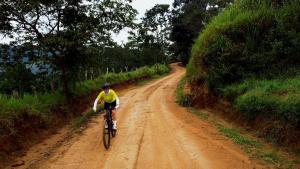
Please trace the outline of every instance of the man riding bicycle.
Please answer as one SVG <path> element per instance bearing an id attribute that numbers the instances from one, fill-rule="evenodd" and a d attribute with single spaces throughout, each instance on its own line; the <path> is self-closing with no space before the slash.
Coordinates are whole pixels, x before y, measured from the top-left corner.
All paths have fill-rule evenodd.
<path id="1" fill-rule="evenodd" d="M 104 108 L 105 110 L 110 109 L 112 109 L 113 128 L 115 130 L 117 130 L 116 112 L 116 110 L 119 106 L 119 99 L 117 95 L 113 89 L 110 89 L 110 84 L 106 83 L 105 82 L 102 86 L 102 90 L 104 90 L 100 92 L 95 101 L 93 109 L 96 113 L 98 101 L 104 101 Z"/>

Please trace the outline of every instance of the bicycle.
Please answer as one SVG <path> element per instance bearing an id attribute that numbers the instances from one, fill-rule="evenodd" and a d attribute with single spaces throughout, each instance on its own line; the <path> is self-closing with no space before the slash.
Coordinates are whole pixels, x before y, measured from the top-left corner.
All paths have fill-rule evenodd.
<path id="1" fill-rule="evenodd" d="M 115 137 L 116 135 L 116 130 L 113 129 L 112 113 L 112 109 L 110 108 L 111 109 L 106 109 L 105 112 L 104 119 L 103 134 L 103 138 L 104 148 L 105 146 L 106 150 L 108 150 L 110 146 L 110 143 L 111 137 Z M 106 126 L 108 127 L 105 127 Z"/>

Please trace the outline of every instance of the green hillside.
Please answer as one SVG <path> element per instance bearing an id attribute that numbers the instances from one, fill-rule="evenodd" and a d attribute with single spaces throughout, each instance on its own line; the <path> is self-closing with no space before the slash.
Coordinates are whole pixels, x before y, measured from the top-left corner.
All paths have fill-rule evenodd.
<path id="1" fill-rule="evenodd" d="M 226 99 L 232 103 L 234 107 L 246 121 L 252 124 L 258 121 L 258 118 L 267 119 L 273 123 L 270 134 L 278 139 L 287 128 L 295 130 L 300 127 L 300 11 L 300 1 L 296 0 L 266 1 L 268 0 L 238 0 L 213 19 L 200 34 L 193 46 L 191 59 L 188 66 L 188 78 L 194 89 L 193 92 L 197 95 L 198 86 L 207 87 L 211 93 L 218 96 Z"/>

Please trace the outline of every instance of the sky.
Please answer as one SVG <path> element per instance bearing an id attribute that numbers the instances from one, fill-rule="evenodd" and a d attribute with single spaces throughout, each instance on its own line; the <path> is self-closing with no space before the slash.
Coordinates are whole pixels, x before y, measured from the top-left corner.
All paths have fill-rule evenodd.
<path id="1" fill-rule="evenodd" d="M 132 4 L 133 8 L 135 8 L 138 12 L 139 13 L 137 17 L 139 19 L 144 16 L 145 12 L 153 7 L 157 4 L 167 4 L 171 5 L 174 1 L 175 0 L 133 0 Z M 117 34 L 112 35 L 112 38 L 117 42 L 120 44 L 123 42 L 124 43 L 128 42 L 127 41 L 128 34 L 126 29 Z M 0 43 L 5 42 L 3 43 L 7 43 L 9 40 L 8 38 L 4 38 L 0 36 Z"/>
<path id="2" fill-rule="evenodd" d="M 133 0 L 132 4 L 133 8 L 135 8 L 138 12 L 139 13 L 137 17 L 139 19 L 143 17 L 146 11 L 147 10 L 151 9 L 153 7 L 157 4 L 166 4 L 173 5 L 171 4 L 175 1 L 173 0 Z M 119 34 L 115 34 L 112 36 L 114 40 L 120 44 L 123 42 L 126 43 L 127 41 L 128 34 L 126 29 L 122 31 Z"/>

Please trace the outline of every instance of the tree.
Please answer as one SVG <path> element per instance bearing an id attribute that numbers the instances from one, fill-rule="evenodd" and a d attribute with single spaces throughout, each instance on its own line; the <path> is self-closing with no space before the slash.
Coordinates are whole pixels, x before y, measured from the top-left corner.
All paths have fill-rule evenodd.
<path id="1" fill-rule="evenodd" d="M 7 94 L 12 94 L 15 90 L 19 93 L 29 92 L 32 91 L 32 86 L 34 83 L 34 75 L 30 69 L 30 68 L 25 65 L 28 63 L 25 58 L 21 55 L 20 55 L 24 49 L 20 48 L 16 49 L 11 47 L 7 45 L 0 45 L 0 73 L 1 77 L 0 86 L 0 91 Z"/>
<path id="2" fill-rule="evenodd" d="M 156 5 L 145 13 L 145 17 L 142 18 L 142 24 L 144 28 L 148 31 L 150 31 L 154 35 L 156 42 L 156 43 L 160 44 L 163 48 L 166 47 L 167 47 L 167 43 L 170 27 L 169 23 L 170 19 L 170 16 L 169 5 L 162 4 L 158 4 Z"/>
<path id="3" fill-rule="evenodd" d="M 64 93 L 68 96 L 70 96 L 69 85 L 77 71 L 79 66 L 84 63 L 86 56 L 86 50 L 89 45 L 102 45 L 109 41 L 111 32 L 119 32 L 122 28 L 131 26 L 137 12 L 130 5 L 131 0 L 121 0 L 117 1 L 105 0 L 90 0 L 86 1 L 80 0 L 59 0 L 55 1 L 51 0 L 22 0 L 18 1 L 12 0 L 2 0 L 0 3 L 0 32 L 2 35 L 9 36 L 16 38 L 16 44 L 21 45 L 26 43 L 31 45 L 31 50 L 40 52 L 30 56 L 32 60 L 42 60 L 50 64 L 54 72 L 56 71 L 60 73 Z"/>
<path id="4" fill-rule="evenodd" d="M 170 38 L 173 43 L 171 47 L 175 55 L 179 56 L 183 64 L 187 64 L 189 60 L 191 53 L 191 48 L 194 43 L 194 41 L 201 31 L 209 21 L 209 20 L 234 0 L 175 0 L 173 4 L 174 8 L 172 12 L 173 16 L 172 21 L 172 28 Z"/>
<path id="5" fill-rule="evenodd" d="M 140 50 L 140 58 L 148 61 L 147 63 L 167 62 L 167 56 L 168 52 L 167 50 L 169 46 L 170 22 L 170 17 L 171 19 L 169 5 L 162 4 L 158 4 L 146 12 L 144 17 L 142 18 L 142 22 L 136 25 L 135 30 L 129 32 L 129 41 L 126 45 L 126 47 Z M 152 50 L 153 52 L 149 52 Z M 152 53 L 152 57 L 151 54 Z"/>

